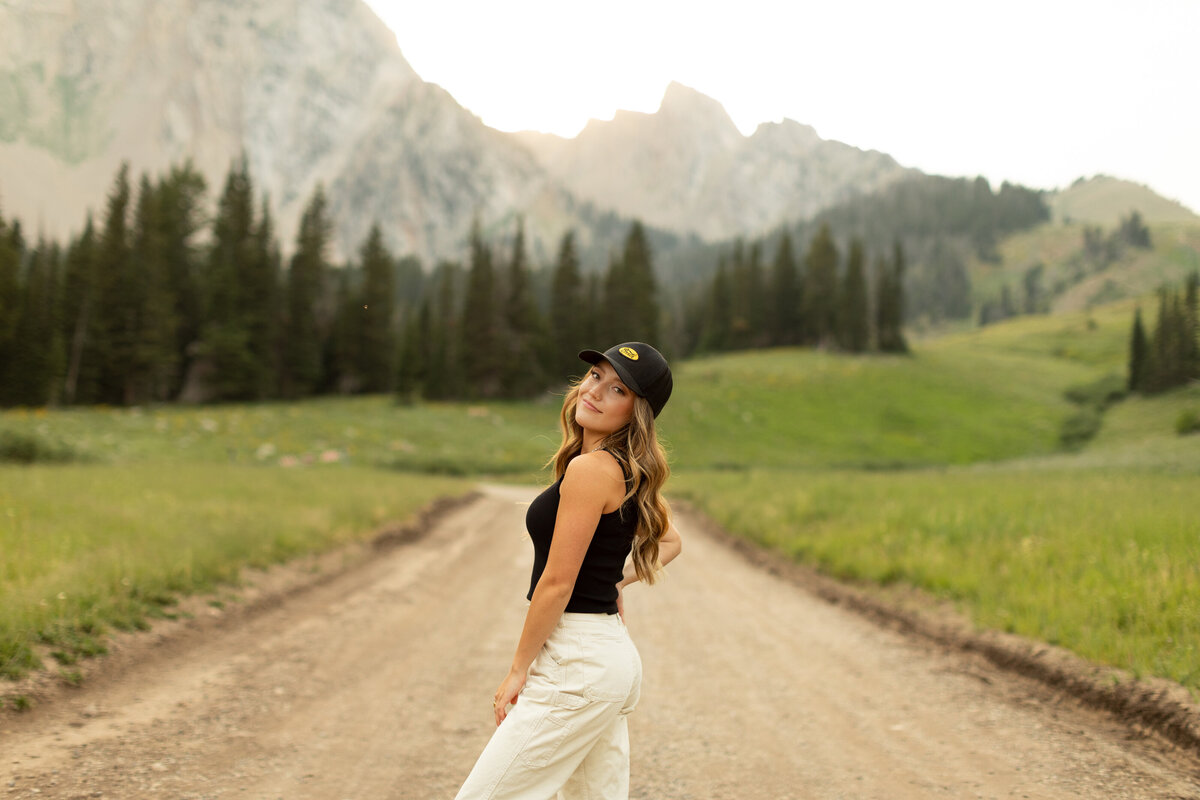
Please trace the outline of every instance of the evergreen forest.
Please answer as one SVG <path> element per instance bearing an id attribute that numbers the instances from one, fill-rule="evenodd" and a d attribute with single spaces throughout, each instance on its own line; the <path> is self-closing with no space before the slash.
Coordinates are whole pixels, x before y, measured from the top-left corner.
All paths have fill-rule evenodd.
<path id="1" fill-rule="evenodd" d="M 444 261 L 427 270 L 415 259 L 390 252 L 376 223 L 350 263 L 335 264 L 330 255 L 333 228 L 325 192 L 319 185 L 307 202 L 289 259 L 284 259 L 267 197 L 258 197 L 244 159 L 230 168 L 210 219 L 206 218 L 206 180 L 188 162 L 161 175 L 133 177 L 125 164 L 113 179 L 100 220 L 86 218 L 82 232 L 67 243 L 29 239 L 19 220 L 0 217 L 0 406 L 19 406 L 246 401 L 321 395 L 396 392 L 402 400 L 522 398 L 553 388 L 580 369 L 578 350 L 629 340 L 656 342 L 670 357 L 790 343 L 859 352 L 870 350 L 903 352 L 903 251 L 898 241 L 869 267 L 865 246 L 856 238 L 843 256 L 828 225 L 819 228 L 802 252 L 786 233 L 769 254 L 761 242 L 737 243 L 694 303 L 665 302 L 647 229 L 634 220 L 604 270 L 584 270 L 573 231 L 563 234 L 553 265 L 531 265 L 521 220 L 498 242 L 474 225 L 464 262 Z"/>
<path id="2" fill-rule="evenodd" d="M 391 392 L 403 400 L 525 398 L 556 387 L 580 370 L 577 351 L 628 340 L 652 341 L 671 358 L 775 346 L 801 346 L 848 353 L 907 353 L 904 326 L 913 319 L 967 319 L 973 313 L 966 259 L 995 260 L 998 239 L 1048 219 L 1041 193 L 1005 183 L 994 193 L 986 181 L 919 176 L 901 181 L 879 193 L 850 199 L 806 222 L 751 240 L 671 250 L 660 264 L 653 243 L 666 240 L 637 221 L 626 222 L 620 249 L 608 252 L 605 266 L 584 263 L 595 246 L 566 231 L 550 264 L 532 264 L 522 220 L 488 232 L 476 221 L 461 260 L 428 265 L 390 251 L 378 222 L 345 263 L 334 262 L 329 204 L 321 186 L 312 191 L 285 259 L 267 196 L 258 195 L 246 162 L 233 163 L 213 205 L 205 178 L 188 162 L 135 180 L 126 164 L 115 174 L 101 213 L 66 243 L 30 238 L 19 220 L 0 217 L 0 406 L 22 406 L 244 401 Z M 1157 391 L 1195 374 L 1195 282 L 1181 295 L 1162 294 L 1158 324 L 1148 335 L 1137 317 L 1131 343 L 1130 389 Z M 1081 257 L 1105 266 L 1129 248 L 1149 248 L 1149 230 L 1135 212 L 1107 237 L 1100 228 L 1085 228 Z M 1004 290 L 977 310 L 980 324 L 1046 309 L 1039 265 L 1032 265 L 1015 293 Z"/>

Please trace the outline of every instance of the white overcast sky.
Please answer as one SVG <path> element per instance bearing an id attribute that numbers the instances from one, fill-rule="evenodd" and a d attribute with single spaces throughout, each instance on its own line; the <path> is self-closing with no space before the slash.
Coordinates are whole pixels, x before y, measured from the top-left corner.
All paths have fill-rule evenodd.
<path id="1" fill-rule="evenodd" d="M 590 118 L 610 119 L 617 109 L 655 111 L 667 84 L 674 79 L 719 100 L 742 132 L 749 135 L 759 123 L 790 118 L 813 126 L 822 137 L 889 153 L 904 165 L 943 175 L 985 175 L 996 187 L 1004 179 L 1040 188 L 1066 187 L 1077 177 L 1103 173 L 1142 183 L 1200 213 L 1200 0 L 1089 1 L 867 0 L 698 2 L 526 0 L 366 0 L 395 33 L 404 56 L 423 79 L 440 85 L 489 126 L 508 131 L 532 129 L 574 137 Z"/>

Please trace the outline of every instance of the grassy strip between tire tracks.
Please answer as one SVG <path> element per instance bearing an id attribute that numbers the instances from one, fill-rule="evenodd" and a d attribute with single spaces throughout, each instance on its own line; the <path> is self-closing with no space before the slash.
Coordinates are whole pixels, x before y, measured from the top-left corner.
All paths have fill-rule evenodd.
<path id="1" fill-rule="evenodd" d="M 39 666 L 36 645 L 47 645 L 62 666 L 103 651 L 105 630 L 145 628 L 149 617 L 169 615 L 178 596 L 235 582 L 244 567 L 261 567 L 364 538 L 386 523 L 406 519 L 436 497 L 466 493 L 470 487 L 463 481 L 339 464 L 293 469 L 211 463 L 180 462 L 103 465 L 0 467 L 0 677 L 17 677 Z"/>
<path id="2" fill-rule="evenodd" d="M 1170 678 L 1200 695 L 1200 500 L 1196 477 L 1095 471 L 1020 471 L 918 470 L 888 473 L 839 471 L 760 471 L 678 474 L 673 488 L 729 530 L 840 578 L 915 585 L 957 602 L 978 626 L 1003 630 L 1061 645 L 1087 658 L 1145 675 Z"/>

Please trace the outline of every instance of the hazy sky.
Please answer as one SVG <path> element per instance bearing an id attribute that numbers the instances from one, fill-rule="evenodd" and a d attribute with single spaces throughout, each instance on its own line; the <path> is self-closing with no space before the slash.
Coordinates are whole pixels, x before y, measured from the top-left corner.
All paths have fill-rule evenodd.
<path id="1" fill-rule="evenodd" d="M 610 119 L 616 109 L 655 111 L 667 84 L 674 79 L 719 100 L 745 135 L 762 122 L 789 118 L 814 126 L 821 137 L 889 153 L 904 165 L 943 175 L 984 175 L 997 186 L 1004 179 L 1040 188 L 1065 187 L 1078 177 L 1104 173 L 1143 183 L 1200 213 L 1200 0 L 981 2 L 969 0 L 826 0 L 820 3 L 755 0 L 722 3 L 612 0 L 603 3 L 560 0 L 367 0 L 395 33 L 405 58 L 425 80 L 439 84 L 488 125 L 503 130 L 535 129 L 574 137 L 589 118 Z"/>

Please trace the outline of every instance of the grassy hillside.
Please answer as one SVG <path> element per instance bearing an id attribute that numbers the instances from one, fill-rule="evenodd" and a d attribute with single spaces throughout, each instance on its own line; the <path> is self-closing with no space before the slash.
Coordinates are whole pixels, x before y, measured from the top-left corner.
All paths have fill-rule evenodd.
<path id="1" fill-rule="evenodd" d="M 1088 179 L 1080 179 L 1071 186 L 1050 196 L 1049 201 L 1055 220 L 1062 222 L 1076 222 L 1111 227 L 1136 208 L 1148 222 L 1187 223 L 1199 223 L 1200 219 L 1194 212 L 1176 201 L 1162 197 L 1146 186 L 1103 175 L 1098 175 Z"/>
<path id="2" fill-rule="evenodd" d="M 1061 419 L 1071 410 L 1061 390 L 1092 375 L 1086 366 L 993 349 L 975 348 L 967 340 L 930 343 L 910 357 L 847 357 L 803 350 L 777 350 L 696 360 L 684 365 L 677 381 L 678 403 L 664 419 L 662 429 L 677 453 L 678 468 L 806 467 L 852 466 L 874 468 L 971 462 L 1053 451 Z"/>
<path id="3" fill-rule="evenodd" d="M 1041 283 L 1050 300 L 1049 311 L 1075 311 L 1150 294 L 1165 283 L 1180 284 L 1188 272 L 1200 269 L 1200 221 L 1150 224 L 1152 249 L 1127 249 L 1114 261 L 1099 269 L 1084 257 L 1084 224 L 1047 224 L 1008 237 L 1000 243 L 1001 264 L 996 265 L 973 260 L 968 265 L 975 308 L 985 301 L 999 297 L 1001 287 L 1007 285 L 1017 306 L 1023 304 L 1023 274 L 1036 264 L 1045 265 Z"/>
<path id="4" fill-rule="evenodd" d="M 1025 311 L 1024 275 L 1032 268 L 1041 264 L 1042 310 L 1054 312 L 1083 310 L 1117 301 L 1152 294 L 1161 284 L 1179 284 L 1187 273 L 1200 268 L 1200 216 L 1144 186 L 1100 175 L 1049 196 L 1048 202 L 1054 214 L 1051 222 L 1004 237 L 998 246 L 999 263 L 987 263 L 973 256 L 968 265 L 975 311 L 985 303 L 998 301 L 1006 285 L 1017 310 Z M 1149 226 L 1152 247 L 1148 250 L 1122 245 L 1102 257 L 1084 250 L 1085 229 L 1098 227 L 1104 240 L 1135 210 Z"/>

